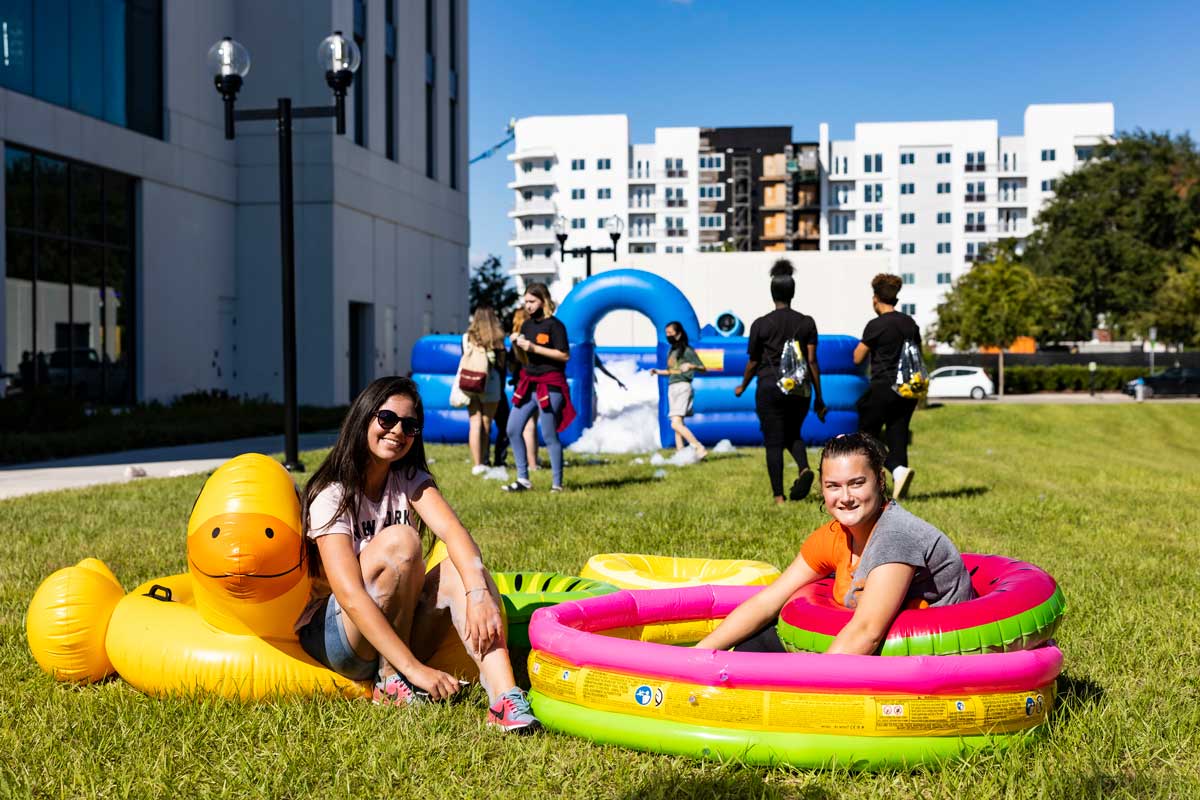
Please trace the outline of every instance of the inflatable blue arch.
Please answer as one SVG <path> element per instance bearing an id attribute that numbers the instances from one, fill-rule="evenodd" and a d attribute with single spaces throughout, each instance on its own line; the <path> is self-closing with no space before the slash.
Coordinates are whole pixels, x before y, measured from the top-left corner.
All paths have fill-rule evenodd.
<path id="1" fill-rule="evenodd" d="M 747 338 L 717 335 L 709 326 L 702 331 L 694 309 L 677 287 L 656 274 L 624 268 L 603 273 L 576 285 L 555 313 L 565 326 L 571 350 L 566 375 L 578 416 L 560 436 L 565 445 L 576 441 L 595 417 L 594 358 L 633 358 L 642 370 L 665 365 L 669 348 L 662 331 L 669 321 L 679 321 L 708 369 L 694 380 L 694 414 L 686 424 L 708 446 L 726 438 L 736 445 L 761 445 L 762 439 L 754 406 L 753 385 L 740 398 L 733 395 L 747 364 Z M 413 377 L 422 392 L 426 417 L 424 434 L 427 441 L 461 443 L 467 440 L 467 411 L 449 406 L 449 392 L 461 353 L 461 335 L 436 335 L 419 338 L 412 353 Z M 818 359 L 821 369 L 824 398 L 829 411 L 823 424 L 812 413 L 805 418 L 802 434 L 808 444 L 820 444 L 834 436 L 856 430 L 858 422 L 855 403 L 868 386 L 862 370 L 853 363 L 852 354 L 858 340 L 851 336 L 821 335 L 818 342 Z M 658 337 L 655 348 L 597 348 L 594 343 L 594 328 L 605 315 L 616 310 L 636 310 L 652 320 Z M 673 447 L 674 437 L 667 414 L 666 377 L 659 377 L 659 430 L 662 447 Z"/>

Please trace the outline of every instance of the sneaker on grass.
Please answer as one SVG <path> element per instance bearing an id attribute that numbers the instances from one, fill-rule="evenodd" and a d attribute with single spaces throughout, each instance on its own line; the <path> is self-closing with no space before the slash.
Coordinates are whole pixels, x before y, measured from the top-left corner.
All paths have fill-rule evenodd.
<path id="1" fill-rule="evenodd" d="M 915 472 L 912 468 L 905 466 L 898 466 L 893 471 L 893 476 L 894 488 L 893 492 L 896 499 L 904 499 L 906 496 Z"/>
<path id="2" fill-rule="evenodd" d="M 413 684 L 404 676 L 399 673 L 395 673 L 382 680 L 377 681 L 373 689 L 372 702 L 377 705 L 402 706 L 424 703 L 430 701 L 430 695 Z"/>
<path id="3" fill-rule="evenodd" d="M 504 731 L 523 734 L 535 732 L 541 728 L 539 720 L 534 716 L 526 693 L 517 686 L 500 695 L 496 702 L 489 709 L 487 723 Z"/>
<path id="4" fill-rule="evenodd" d="M 489 466 L 485 464 L 480 464 L 472 466 L 471 473 L 474 477 L 485 473 L 489 470 Z"/>
<path id="5" fill-rule="evenodd" d="M 527 491 L 532 489 L 532 483 L 527 479 L 518 478 L 511 483 L 501 486 L 501 490 L 507 492 L 518 492 Z"/>

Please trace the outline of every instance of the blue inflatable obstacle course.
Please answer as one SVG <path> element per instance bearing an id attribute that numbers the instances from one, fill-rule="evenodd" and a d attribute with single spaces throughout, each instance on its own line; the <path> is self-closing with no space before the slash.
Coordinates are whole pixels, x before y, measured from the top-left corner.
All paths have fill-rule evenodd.
<path id="1" fill-rule="evenodd" d="M 665 367 L 669 349 L 662 331 L 669 321 L 681 322 L 694 349 L 709 369 L 694 380 L 694 416 L 687 419 L 688 427 L 707 445 L 728 438 L 734 445 L 757 446 L 763 442 L 754 406 L 754 383 L 739 397 L 733 395 L 747 364 L 747 338 L 720 333 L 707 326 L 703 334 L 694 310 L 676 286 L 656 275 L 639 270 L 617 270 L 597 275 L 575 286 L 555 314 L 565 325 L 571 350 L 566 375 L 578 418 L 559 436 L 565 445 L 574 442 L 591 423 L 595 410 L 594 357 L 636 358 L 639 368 Z M 461 335 L 436 335 L 419 338 L 412 352 L 413 377 L 422 392 L 426 418 L 424 430 L 426 441 L 463 443 L 468 439 L 468 413 L 449 405 L 450 388 L 461 356 Z M 822 335 L 817 342 L 824 400 L 829 410 L 823 424 L 812 413 L 807 416 L 801 433 L 808 444 L 820 444 L 834 436 L 857 430 L 856 402 L 868 386 L 862 370 L 854 365 L 852 355 L 859 340 L 850 336 Z M 637 310 L 652 320 L 659 340 L 654 348 L 595 347 L 594 327 L 608 312 L 626 309 Z M 659 428 L 662 447 L 672 447 L 675 439 L 667 415 L 667 378 L 659 377 Z"/>

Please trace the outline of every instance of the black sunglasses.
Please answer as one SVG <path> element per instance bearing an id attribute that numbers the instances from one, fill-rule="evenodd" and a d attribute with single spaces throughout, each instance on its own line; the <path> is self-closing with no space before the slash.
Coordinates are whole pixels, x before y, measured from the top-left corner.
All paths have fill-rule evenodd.
<path id="1" fill-rule="evenodd" d="M 417 418 L 413 417 L 402 417 L 388 409 L 383 409 L 374 413 L 374 416 L 384 430 L 390 431 L 399 423 L 403 434 L 412 437 L 421 433 L 421 427 Z"/>

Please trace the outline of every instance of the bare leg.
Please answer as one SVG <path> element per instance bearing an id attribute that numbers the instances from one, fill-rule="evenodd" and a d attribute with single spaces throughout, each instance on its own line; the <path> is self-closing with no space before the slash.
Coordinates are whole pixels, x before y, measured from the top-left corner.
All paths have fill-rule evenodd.
<path id="1" fill-rule="evenodd" d="M 683 421 L 683 417 L 677 416 L 671 416 L 671 422 L 672 428 L 675 433 L 677 449 L 682 449 L 681 439 L 686 439 L 689 444 L 694 448 L 700 457 L 707 455 L 707 451 L 690 430 L 686 426 Z"/>
<path id="2" fill-rule="evenodd" d="M 473 652 L 469 646 L 466 611 L 467 599 L 460 575 L 448 559 L 440 563 L 426 576 L 412 628 L 412 641 L 421 648 L 413 653 L 423 660 L 429 657 L 446 632 L 446 615 L 454 627 L 469 654 L 479 667 L 480 681 L 489 698 L 489 703 L 495 702 L 499 695 L 516 685 L 505 641 L 495 642 L 489 650 L 481 654 Z M 498 607 L 501 601 L 497 587 L 489 574 L 487 582 L 490 594 Z"/>
<path id="3" fill-rule="evenodd" d="M 537 444 L 536 421 L 537 417 L 540 412 L 535 411 L 526 424 L 523 434 L 524 441 L 526 446 L 527 460 L 530 472 L 539 468 L 538 463 Z"/>
<path id="4" fill-rule="evenodd" d="M 485 423 L 486 418 L 481 411 L 476 411 L 470 414 L 469 419 L 468 441 L 473 467 L 482 464 L 482 430 Z"/>
<path id="5" fill-rule="evenodd" d="M 394 525 L 385 528 L 378 533 L 360 554 L 359 561 L 366 590 L 391 624 L 399 637 L 407 643 L 410 639 L 413 618 L 425 577 L 419 535 L 415 529 L 406 525 Z M 342 619 L 348 640 L 354 652 L 366 661 L 377 657 L 377 652 L 352 622 L 347 614 Z M 395 668 L 380 659 L 380 674 L 383 678 L 395 672 Z"/>

